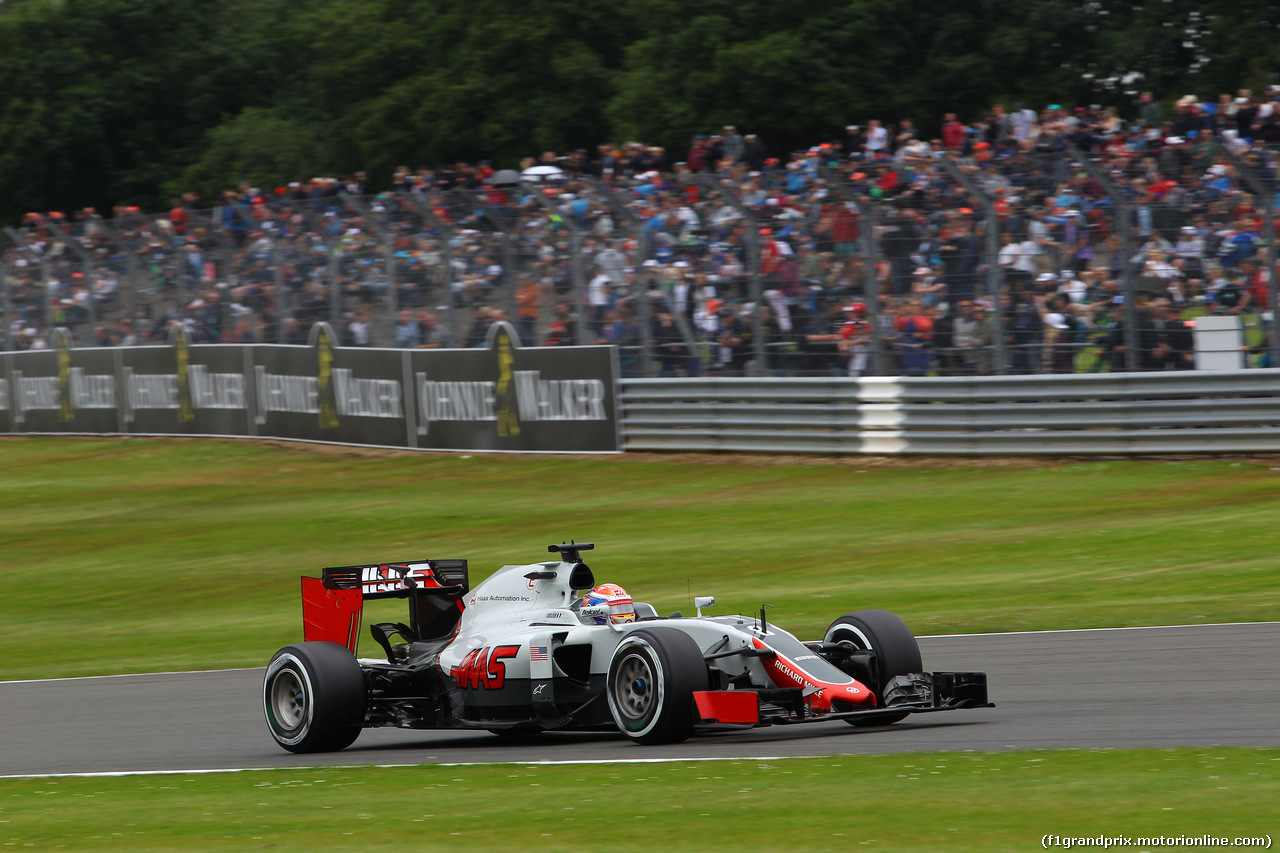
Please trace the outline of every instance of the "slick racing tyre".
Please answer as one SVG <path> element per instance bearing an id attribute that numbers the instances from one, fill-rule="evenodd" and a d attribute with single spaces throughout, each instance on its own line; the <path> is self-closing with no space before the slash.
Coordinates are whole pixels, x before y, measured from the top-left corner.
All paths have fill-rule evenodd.
<path id="1" fill-rule="evenodd" d="M 654 628 L 634 631 L 626 635 L 613 654 L 608 672 L 606 692 L 611 713 L 620 731 L 635 743 L 646 744 L 678 743 L 691 736 L 695 722 L 692 692 L 709 690 L 709 675 L 701 650 L 695 641 L 683 632 L 669 628 Z"/>
<path id="2" fill-rule="evenodd" d="M 366 706 L 366 691 L 363 673 L 355 658 L 346 647 L 331 642 L 306 642 L 285 647 L 275 654 L 267 668 L 263 690 L 264 711 L 270 733 L 280 746 L 293 753 L 309 753 L 341 750 L 353 743 L 361 732 Z"/>
<path id="3" fill-rule="evenodd" d="M 910 629 L 897 615 L 885 610 L 863 610 L 841 616 L 833 622 L 826 632 L 823 642 L 832 643 L 850 640 L 857 648 L 874 651 L 876 655 L 875 675 L 878 683 L 870 686 L 881 697 L 885 685 L 894 677 L 922 671 L 922 661 L 918 645 Z M 887 725 L 904 719 L 908 713 L 862 719 L 846 718 L 849 723 L 856 726 L 870 726 Z"/>

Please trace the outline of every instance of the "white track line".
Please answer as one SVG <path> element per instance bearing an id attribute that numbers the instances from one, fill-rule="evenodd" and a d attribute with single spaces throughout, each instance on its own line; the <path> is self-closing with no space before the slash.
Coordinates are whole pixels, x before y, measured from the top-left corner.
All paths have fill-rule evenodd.
<path id="1" fill-rule="evenodd" d="M 26 684 L 48 682 L 66 682 L 78 680 L 99 680 L 146 677 L 151 676 L 203 674 L 228 672 L 251 671 L 260 669 L 263 667 L 243 667 L 239 668 L 182 671 L 163 671 L 139 673 L 130 673 L 103 675 L 59 677 L 32 679 L 21 679 L 0 681 L 0 685 L 9 684 Z"/>
<path id="2" fill-rule="evenodd" d="M 349 770 L 366 768 L 387 769 L 429 766 L 445 768 L 457 767 L 524 766 L 562 766 L 607 764 L 616 765 L 732 761 L 779 761 L 799 759 L 844 757 L 840 756 L 745 756 L 741 757 L 683 757 L 626 759 L 605 760 L 591 759 L 524 761 L 479 762 L 380 764 L 326 765 L 310 765 L 303 767 L 270 767 L 181 770 L 157 770 L 82 772 L 3 775 L 0 779 L 81 778 L 98 778 L 165 775 L 202 775 L 226 773 L 277 771 L 290 772 L 316 772 Z"/>
<path id="3" fill-rule="evenodd" d="M 1112 632 L 1172 629 L 1264 625 L 1280 625 L 1278 621 L 1254 622 L 1205 623 L 1170 625 L 1147 626 L 1111 627 L 1084 629 L 1051 629 L 1047 630 L 952 634 L 932 635 L 921 635 L 916 639 L 939 639 L 948 638 L 1012 636 L 1046 634 Z"/>

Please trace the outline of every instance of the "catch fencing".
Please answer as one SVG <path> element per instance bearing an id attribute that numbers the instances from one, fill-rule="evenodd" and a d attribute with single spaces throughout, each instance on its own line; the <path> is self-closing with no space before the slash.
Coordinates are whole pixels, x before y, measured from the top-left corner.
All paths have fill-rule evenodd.
<path id="1" fill-rule="evenodd" d="M 965 378 L 947 377 L 628 379 L 621 384 L 626 451 L 690 451 L 823 454 L 1056 455 L 1097 455 L 1280 452 L 1280 369 L 1226 371 Z"/>
<path id="2" fill-rule="evenodd" d="M 1280 366 L 1280 343 L 1274 311 L 1277 261 L 1271 200 L 1280 152 L 1261 147 L 1232 150 L 1205 133 L 1192 144 L 1139 144 L 1081 152 L 1055 136 L 1034 148 L 848 160 L 824 149 L 777 168 L 603 178 L 568 173 L 543 183 L 398 182 L 394 191 L 370 195 L 307 188 L 230 196 L 220 207 L 148 213 L 122 207 L 107 219 L 88 209 L 72 216 L 31 214 L 21 227 L 0 229 L 0 347 L 18 351 L 47 344 L 54 328 L 67 327 L 80 347 L 162 344 L 174 326 L 185 326 L 195 343 L 302 344 L 314 322 L 329 322 L 344 345 L 386 347 L 476 347 L 493 320 L 510 320 L 526 345 L 617 344 L 622 376 L 847 375 L 852 365 L 848 305 L 863 303 L 868 351 L 852 359 L 866 376 L 1057 373 L 1148 369 L 1154 303 L 1169 301 L 1183 320 L 1214 313 L 1242 318 L 1244 365 Z M 1155 160 L 1167 180 L 1152 181 Z"/>

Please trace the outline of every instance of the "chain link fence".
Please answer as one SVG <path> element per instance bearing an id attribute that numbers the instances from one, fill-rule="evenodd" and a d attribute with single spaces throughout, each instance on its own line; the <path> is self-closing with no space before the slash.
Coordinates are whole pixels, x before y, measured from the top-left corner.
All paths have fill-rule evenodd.
<path id="1" fill-rule="evenodd" d="M 288 188 L 274 193 L 227 193 L 218 207 L 151 213 L 121 207 L 113 215 L 33 216 L 0 237 L 5 350 L 47 346 L 50 329 L 69 327 L 78 346 L 128 346 L 166 340 L 171 325 L 186 324 L 196 342 L 302 343 L 313 321 L 330 320 L 348 345 L 404 348 L 477 346 L 493 321 L 511 320 L 525 345 L 615 344 L 626 376 L 1003 375 L 1195 368 L 1207 345 L 1247 366 L 1280 366 L 1274 344 L 1276 152 L 1258 146 L 1229 148 L 1210 137 L 1085 151 L 1050 133 L 1031 146 L 974 144 L 962 154 L 919 143 L 904 145 L 893 156 L 844 160 L 822 146 L 760 171 L 650 173 L 605 179 L 567 173 L 465 188 L 409 187 L 371 196 Z M 1195 335 L 1197 319 L 1206 315 L 1239 319 L 1218 344 Z"/>

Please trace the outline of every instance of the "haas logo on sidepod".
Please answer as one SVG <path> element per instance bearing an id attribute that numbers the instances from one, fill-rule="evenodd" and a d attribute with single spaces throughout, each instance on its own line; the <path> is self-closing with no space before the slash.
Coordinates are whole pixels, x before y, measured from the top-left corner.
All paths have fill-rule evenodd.
<path id="1" fill-rule="evenodd" d="M 450 675 L 458 688 L 498 690 L 505 685 L 505 665 L 502 660 L 515 657 L 520 649 L 520 645 L 496 646 L 492 650 L 487 647 L 473 650 L 467 654 L 459 664 L 451 669 Z"/>

